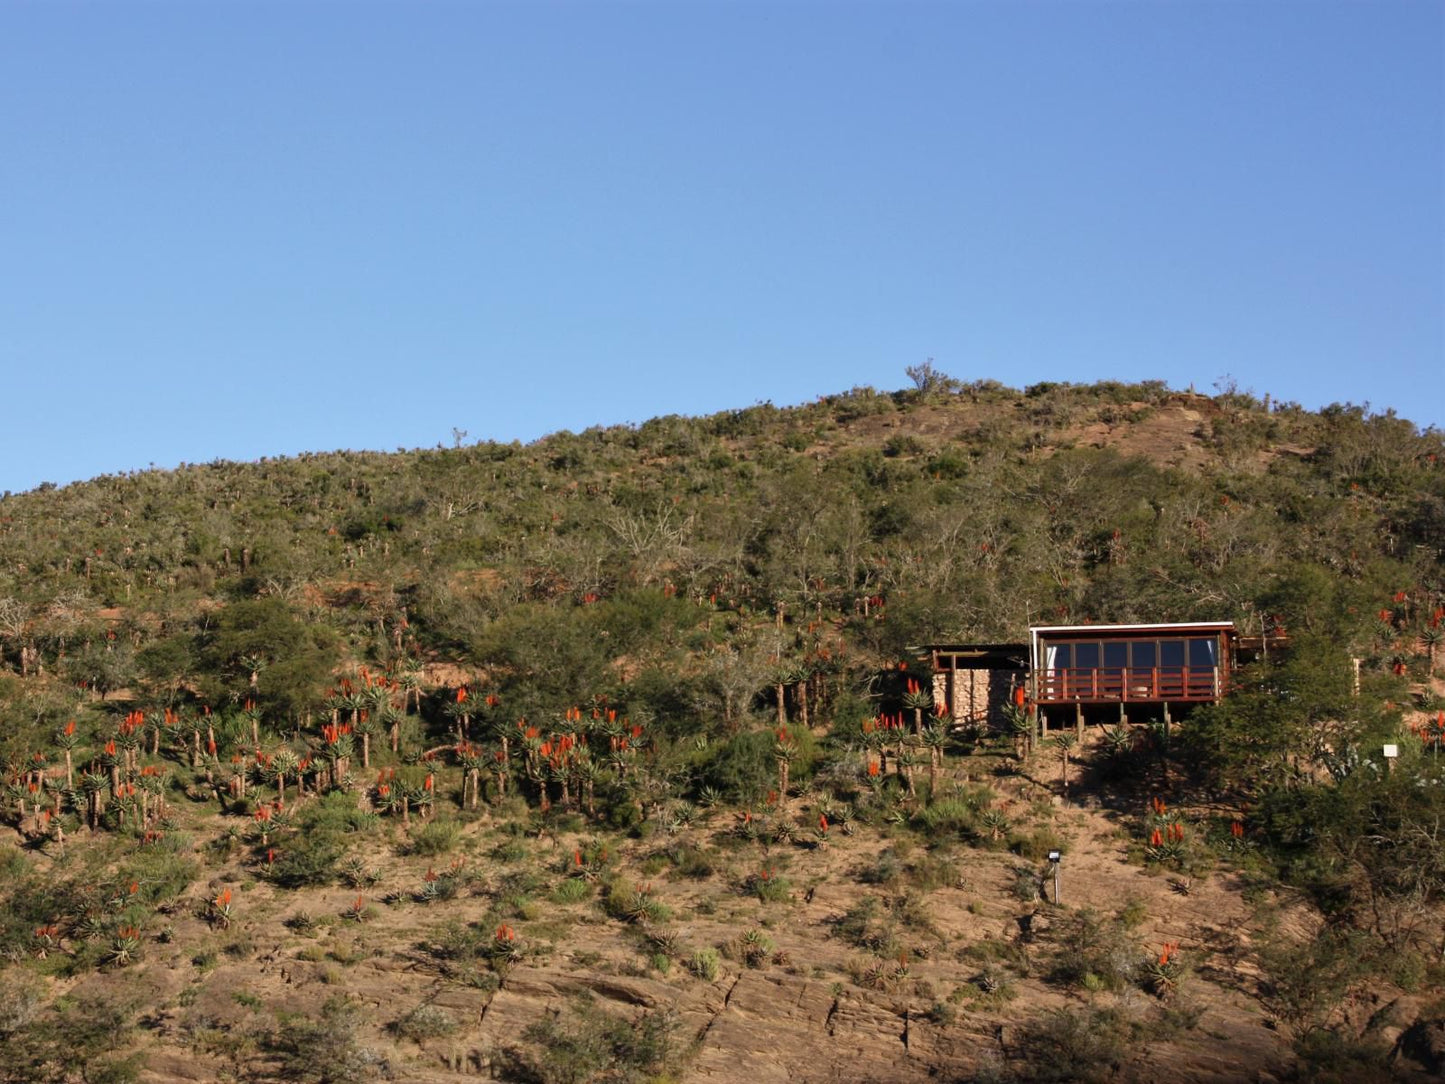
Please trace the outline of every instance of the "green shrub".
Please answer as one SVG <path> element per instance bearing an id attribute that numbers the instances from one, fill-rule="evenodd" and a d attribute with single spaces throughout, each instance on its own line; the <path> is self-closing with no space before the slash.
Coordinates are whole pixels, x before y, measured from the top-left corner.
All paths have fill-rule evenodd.
<path id="1" fill-rule="evenodd" d="M 0 881 L 9 882 L 20 876 L 27 871 L 30 865 L 29 860 L 22 851 L 15 847 L 8 845 L 0 847 Z"/>
<path id="2" fill-rule="evenodd" d="M 878 897 L 868 895 L 862 897 L 836 921 L 835 932 L 838 937 L 853 946 L 864 949 L 881 956 L 893 956 L 898 947 L 893 913 L 886 909 Z"/>
<path id="3" fill-rule="evenodd" d="M 527 847 L 521 839 L 509 838 L 500 842 L 493 848 L 491 853 L 492 857 L 501 862 L 508 863 L 514 863 L 523 860 L 527 855 Z"/>
<path id="4" fill-rule="evenodd" d="M 1321 1027 L 1307 1030 L 1295 1040 L 1293 1046 L 1302 1063 L 1308 1067 L 1303 1079 L 1350 1084 L 1376 1081 L 1381 1082 L 1398 1079 L 1391 1067 L 1391 1046 L 1370 1036 L 1356 1037 L 1333 1029 Z"/>
<path id="5" fill-rule="evenodd" d="M 774 941 L 761 929 L 754 927 L 735 937 L 724 946 L 724 951 L 730 958 L 738 961 L 750 968 L 763 968 L 772 957 L 774 950 Z"/>
<path id="6" fill-rule="evenodd" d="M 1016 835 L 1010 838 L 1010 848 L 1019 856 L 1036 861 L 1044 861 L 1052 850 L 1067 853 L 1067 847 L 1062 837 L 1051 828 L 1041 828 L 1025 835 Z"/>
<path id="7" fill-rule="evenodd" d="M 579 902 L 589 897 L 592 892 L 592 885 L 580 878 L 568 878 L 559 883 L 553 890 L 551 896 L 554 902 L 561 904 L 570 904 Z"/>
<path id="8" fill-rule="evenodd" d="M 935 836 L 943 832 L 972 832 L 976 827 L 977 813 L 974 807 L 966 801 L 952 798 L 946 798 L 935 802 L 919 810 L 914 819 L 916 823 L 930 834 Z"/>
<path id="9" fill-rule="evenodd" d="M 743 887 L 745 892 L 758 898 L 760 902 L 766 903 L 787 901 L 791 894 L 791 883 L 788 879 L 766 869 L 756 874 L 750 875 L 745 881 Z"/>
<path id="10" fill-rule="evenodd" d="M 1138 898 L 1129 898 L 1118 913 L 1118 920 L 1125 929 L 1133 930 L 1142 925 L 1148 916 L 1147 906 L 1144 901 Z"/>
<path id="11" fill-rule="evenodd" d="M 639 888 L 625 878 L 616 878 L 607 885 L 602 907 L 613 917 L 636 923 L 659 924 L 671 917 L 670 909 L 653 897 L 649 888 Z"/>
<path id="12" fill-rule="evenodd" d="M 960 872 L 958 865 L 952 858 L 945 855 L 929 854 L 909 866 L 908 875 L 913 885 L 924 892 L 929 892 L 940 888 L 956 886 L 959 882 Z"/>
<path id="13" fill-rule="evenodd" d="M 1011 893 L 1018 900 L 1028 903 L 1035 902 L 1041 898 L 1044 877 L 1039 871 L 1027 866 L 1016 866 L 1013 871 L 1014 877 L 1011 887 Z"/>
<path id="14" fill-rule="evenodd" d="M 648 1080 L 661 1080 L 678 1067 L 682 1052 L 674 1037 L 679 1023 L 673 1013 L 651 1010 L 632 1020 L 610 1014 L 586 1000 L 577 1002 L 570 1010 L 529 1026 L 522 1034 L 529 1046 L 513 1045 L 503 1052 L 501 1069 L 506 1077 L 544 1084 L 585 1084 L 592 1081 L 606 1081 L 618 1084 L 640 1084 Z"/>
<path id="15" fill-rule="evenodd" d="M 1134 978 L 1142 958 L 1142 948 L 1136 937 L 1129 932 L 1121 921 L 1104 917 L 1089 909 L 1060 915 L 1048 931 L 1048 939 L 1056 949 L 1050 974 L 1050 980 L 1091 990 L 1107 989 L 1117 991 L 1124 989 Z"/>
<path id="16" fill-rule="evenodd" d="M 446 1010 L 429 1003 L 424 1003 L 417 1006 L 390 1026 L 393 1033 L 418 1043 L 450 1034 L 456 1031 L 459 1025 L 454 1016 Z"/>
<path id="17" fill-rule="evenodd" d="M 714 788 L 736 804 L 755 805 L 779 784 L 776 755 L 777 737 L 773 728 L 741 732 L 726 741 L 709 746 L 700 756 L 696 765 L 702 785 Z M 794 725 L 787 727 L 794 754 L 789 773 L 792 786 L 802 786 L 812 775 L 818 756 L 817 740 L 809 729 Z"/>
<path id="18" fill-rule="evenodd" d="M 1327 1020 L 1353 987 L 1371 974 L 1378 944 L 1361 931 L 1327 928 L 1317 936 L 1299 943 L 1275 931 L 1269 932 L 1259 943 L 1258 956 L 1266 980 L 1263 991 L 1265 1004 L 1280 1018 L 1296 1028 L 1303 1029 Z"/>
<path id="19" fill-rule="evenodd" d="M 1058 1009 L 1028 1023 L 1018 1038 L 1018 1049 L 1024 1051 L 1029 1066 L 1020 1078 L 1039 1082 L 1079 1082 L 1105 1084 L 1119 1078 L 1121 1067 L 1131 1053 L 1133 1033 L 1124 1017 L 1114 1009 Z"/>
<path id="20" fill-rule="evenodd" d="M 697 950 L 690 956 L 687 964 L 688 970 L 698 977 L 711 983 L 717 979 L 720 968 L 720 955 L 715 948 L 702 948 Z"/>
<path id="21" fill-rule="evenodd" d="M 379 1078 L 382 1064 L 380 1057 L 373 1051 L 361 1045 L 358 1036 L 361 1020 L 359 1007 L 344 995 L 338 994 L 326 1000 L 316 1020 L 299 1017 L 284 1017 L 279 1028 L 265 1038 L 264 1046 L 268 1053 L 277 1058 L 283 1079 L 309 1084 L 359 1084 Z"/>
<path id="22" fill-rule="evenodd" d="M 408 849 L 414 855 L 425 857 L 434 857 L 447 853 L 455 846 L 460 835 L 460 827 L 455 821 L 433 820 L 413 830 Z"/>
<path id="23" fill-rule="evenodd" d="M 717 868 L 712 854 L 700 847 L 688 844 L 674 846 L 668 851 L 668 856 L 678 874 L 697 879 L 704 879 L 714 874 Z"/>
<path id="24" fill-rule="evenodd" d="M 330 833 L 322 831 L 303 832 L 287 839 L 285 846 L 279 849 L 274 862 L 266 867 L 266 877 L 283 888 L 298 888 L 320 886 L 332 883 L 337 876 L 338 866 L 344 854 L 344 846 L 340 839 Z"/>
<path id="25" fill-rule="evenodd" d="M 59 1001 L 46 1012 L 34 1011 L 36 1006 L 19 1003 L 20 1015 L 10 1017 L 11 1030 L 0 1034 L 0 1079 L 11 1081 L 56 1081 L 81 1080 L 98 1084 L 126 1084 L 137 1079 L 141 1065 L 137 1056 L 122 1057 L 114 1053 L 132 1044 L 134 1033 L 132 1025 L 138 1007 L 124 996 L 87 996 Z"/>
<path id="26" fill-rule="evenodd" d="M 865 865 L 856 871 L 856 875 L 862 883 L 883 886 L 894 886 L 903 878 L 905 866 L 900 853 L 900 848 L 896 845 L 883 849 L 872 864 Z"/>

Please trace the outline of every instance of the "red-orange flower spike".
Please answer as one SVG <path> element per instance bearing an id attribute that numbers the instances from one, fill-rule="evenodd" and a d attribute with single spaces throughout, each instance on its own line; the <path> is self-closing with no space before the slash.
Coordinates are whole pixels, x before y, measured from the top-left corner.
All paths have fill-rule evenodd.
<path id="1" fill-rule="evenodd" d="M 1155 828 L 1152 833 L 1150 839 L 1150 845 L 1156 847 L 1163 846 L 1163 837 L 1158 828 Z"/>

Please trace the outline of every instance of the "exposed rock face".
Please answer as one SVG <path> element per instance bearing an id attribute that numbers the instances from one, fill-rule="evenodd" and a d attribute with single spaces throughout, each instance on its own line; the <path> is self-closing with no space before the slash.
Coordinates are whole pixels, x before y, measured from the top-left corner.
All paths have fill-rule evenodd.
<path id="1" fill-rule="evenodd" d="M 682 988 L 654 980 L 537 968 L 516 967 L 480 1013 L 479 1046 L 507 1047 L 530 1025 L 565 1006 L 573 997 L 587 992 L 606 1002 L 608 1011 L 675 1010 L 688 1037 L 697 1036 L 698 1050 L 683 1079 L 690 1081 L 748 1081 L 752 1084 L 822 1084 L 834 1081 L 906 1081 L 936 1078 L 940 1072 L 961 1073 L 973 1068 L 979 1046 L 997 1048 L 992 1036 L 957 1027 L 940 1028 L 883 995 L 867 1000 L 856 990 L 835 995 L 831 983 L 778 972 L 743 971 L 712 984 L 693 983 Z M 432 1003 L 469 1012 L 476 1000 L 447 994 Z"/>
<path id="2" fill-rule="evenodd" d="M 1445 1019 L 1438 1018 L 1427 1020 L 1418 1020 L 1400 1035 L 1396 1048 L 1398 1052 L 1419 1066 L 1423 1071 L 1438 1075 L 1445 1075 Z"/>

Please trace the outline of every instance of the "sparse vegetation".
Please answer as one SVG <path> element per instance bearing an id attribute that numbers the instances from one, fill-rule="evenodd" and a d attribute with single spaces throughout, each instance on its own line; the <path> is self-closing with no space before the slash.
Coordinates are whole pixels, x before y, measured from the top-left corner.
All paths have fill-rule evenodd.
<path id="1" fill-rule="evenodd" d="M 441 1049 L 504 977 L 566 966 L 621 998 L 639 981 L 696 992 L 721 979 L 839 982 L 839 995 L 908 998 L 931 1027 L 972 1026 L 974 1013 L 1032 1021 L 999 1071 L 1099 1079 L 1126 1066 L 1140 1043 L 1184 1035 L 1197 991 L 1206 987 L 1237 1023 L 1254 998 L 1270 1012 L 1281 1064 L 1378 1066 L 1373 1035 L 1351 1031 L 1366 993 L 1404 991 L 1423 1007 L 1440 996 L 1442 778 L 1445 474 L 1442 435 L 1354 407 L 1270 409 L 1236 390 L 1209 401 L 1150 385 L 965 385 L 925 365 L 901 393 L 859 389 L 786 411 L 770 407 L 557 434 L 531 446 L 483 444 L 392 455 L 345 453 L 127 475 L 0 498 L 0 926 L 0 1077 L 122 1080 L 176 1035 L 149 1023 L 166 1003 L 194 1015 L 196 1048 L 236 1079 L 361 1080 L 385 1076 L 390 1058 Z M 936 713 L 920 642 L 1016 639 L 1027 623 L 1234 618 L 1264 649 L 1221 704 L 1170 720 L 1116 722 L 1042 740 L 1025 705 L 961 726 Z M 584 1005 L 503 1044 L 500 1056 L 520 1080 L 637 1079 L 677 1072 L 691 1038 L 639 1001 L 623 1015 Z M 1091 1007 L 1040 1017 L 1031 1006 L 1043 983 Z M 1082 898 L 1109 899 L 1107 914 L 1073 906 L 1070 878 L 1118 878 Z M 1039 896 L 1052 850 L 1065 851 L 1063 906 Z M 100 1009 L 90 990 L 134 990 L 158 1003 Z M 268 1015 L 261 976 L 307 1001 Z M 1148 1034 L 1119 1008 L 1144 987 Z M 1147 442 L 1166 425 L 1176 467 Z M 1167 925 L 1187 893 L 1194 927 Z"/>

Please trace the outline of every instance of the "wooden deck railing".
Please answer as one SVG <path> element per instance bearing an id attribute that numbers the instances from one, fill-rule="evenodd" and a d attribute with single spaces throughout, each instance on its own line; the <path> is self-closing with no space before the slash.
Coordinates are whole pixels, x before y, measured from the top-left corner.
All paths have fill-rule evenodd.
<path id="1" fill-rule="evenodd" d="M 1106 702 L 1213 701 L 1219 699 L 1224 690 L 1223 674 L 1215 667 L 1134 668 L 1058 669 L 1038 671 L 1035 695 L 1039 703 L 1076 702 Z"/>

